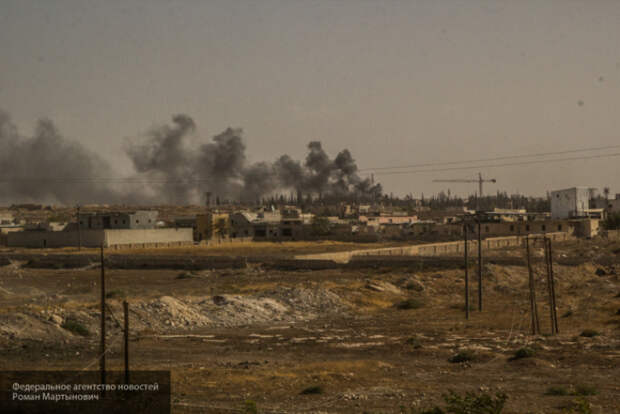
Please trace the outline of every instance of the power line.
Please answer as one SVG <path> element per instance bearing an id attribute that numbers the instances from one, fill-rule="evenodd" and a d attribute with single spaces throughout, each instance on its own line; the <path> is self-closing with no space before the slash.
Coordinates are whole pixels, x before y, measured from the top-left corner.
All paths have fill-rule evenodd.
<path id="1" fill-rule="evenodd" d="M 467 163 L 491 161 L 497 161 L 511 159 L 525 158 L 546 156 L 553 155 L 560 155 L 573 153 L 597 151 L 611 149 L 620 148 L 620 145 L 609 145 L 611 146 L 594 147 L 561 151 L 538 153 L 516 155 L 512 155 L 496 157 L 476 159 L 457 161 L 437 162 L 418 164 L 394 166 L 389 166 L 359 169 L 358 171 L 371 171 L 386 170 L 406 168 L 413 168 L 446 165 L 467 164 Z"/>
<path id="2" fill-rule="evenodd" d="M 407 174 L 411 174 L 433 172 L 439 172 L 459 170 L 467 170 L 489 168 L 506 167 L 511 166 L 528 165 L 544 163 L 549 163 L 571 161 L 593 159 L 608 158 L 620 156 L 620 153 L 614 153 L 610 154 L 602 154 L 589 156 L 565 158 L 527 161 L 498 164 L 492 164 L 468 166 L 443 168 L 418 170 L 400 171 L 377 172 L 375 175 L 386 175 Z"/>

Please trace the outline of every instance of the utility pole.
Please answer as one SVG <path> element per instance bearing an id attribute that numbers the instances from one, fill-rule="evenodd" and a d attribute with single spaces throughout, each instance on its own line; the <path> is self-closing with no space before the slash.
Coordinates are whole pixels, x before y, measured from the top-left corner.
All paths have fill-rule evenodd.
<path id="1" fill-rule="evenodd" d="M 469 301 L 469 288 L 468 265 L 468 238 L 467 231 L 468 233 L 467 224 L 468 223 L 464 223 L 463 227 L 464 235 L 464 251 L 465 273 L 465 311 L 466 319 L 469 319 L 470 308 Z"/>
<path id="2" fill-rule="evenodd" d="M 125 376 L 125 383 L 129 385 L 129 319 L 128 302 L 123 300 L 124 318 L 124 354 Z"/>
<path id="3" fill-rule="evenodd" d="M 78 251 L 81 251 L 81 230 L 80 211 L 80 206 L 81 205 L 77 204 L 77 223 L 78 243 Z"/>
<path id="4" fill-rule="evenodd" d="M 483 265 L 482 250 L 481 226 L 481 218 L 479 214 L 477 214 L 478 234 L 478 309 L 481 313 L 482 309 L 482 304 L 483 302 L 482 297 L 483 293 L 482 282 L 482 269 Z"/>
<path id="5" fill-rule="evenodd" d="M 106 384 L 106 367 L 105 356 L 106 352 L 105 337 L 106 332 L 105 331 L 105 293 L 105 276 L 104 253 L 104 248 L 102 243 L 100 252 L 101 272 L 101 320 L 100 335 L 101 333 L 100 342 L 100 364 L 101 380 L 101 384 Z"/>
<path id="6" fill-rule="evenodd" d="M 548 279 L 552 311 L 552 332 L 554 329 L 556 334 L 559 333 L 557 311 L 556 300 L 555 287 L 553 267 L 552 260 L 552 254 L 551 239 L 546 239 L 546 247 L 548 262 Z"/>
<path id="7" fill-rule="evenodd" d="M 526 236 L 526 250 L 527 262 L 529 278 L 529 295 L 530 303 L 532 334 L 535 335 L 540 332 L 539 322 L 537 310 L 535 290 L 535 281 L 531 264 L 530 252 L 529 243 L 529 236 Z"/>

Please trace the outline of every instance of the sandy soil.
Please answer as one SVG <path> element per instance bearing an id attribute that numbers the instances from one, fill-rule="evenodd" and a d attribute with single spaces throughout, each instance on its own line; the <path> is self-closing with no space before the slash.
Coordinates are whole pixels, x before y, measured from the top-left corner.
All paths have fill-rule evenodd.
<path id="1" fill-rule="evenodd" d="M 260 413 L 397 413 L 441 403 L 445 391 L 505 392 L 509 397 L 504 413 L 561 413 L 577 397 L 545 395 L 550 387 L 564 388 L 570 393 L 584 385 L 596 393 L 586 397 L 596 413 L 618 413 L 620 397 L 620 265 L 618 244 L 577 242 L 556 247 L 556 255 L 586 255 L 591 261 L 575 266 L 555 266 L 560 335 L 550 336 L 546 286 L 539 251 L 535 265 L 539 314 L 543 335 L 531 336 L 526 267 L 522 266 L 484 266 L 484 312 L 473 311 L 469 322 L 463 318 L 463 269 L 422 272 L 412 269 L 376 269 L 281 272 L 264 270 L 259 263 L 245 269 L 191 272 L 163 270 L 111 270 L 107 272 L 108 302 L 112 311 L 108 317 L 109 368 L 122 368 L 121 300 L 130 301 L 132 367 L 136 369 L 164 369 L 173 371 L 173 412 L 244 412 L 245 401 L 254 401 Z M 95 369 L 98 345 L 99 303 L 99 269 L 62 270 L 24 269 L 17 263 L 0 268 L 0 363 L 7 369 Z M 448 360 L 462 350 L 469 350 L 473 360 L 457 363 Z M 67 329 L 67 320 L 84 327 L 91 333 L 85 337 Z M 535 350 L 532 357 L 510 360 L 522 346 Z M 319 385 L 321 394 L 302 394 L 303 389 Z M 471 303 L 477 305 L 477 284 L 472 280 Z M 599 334 L 593 337 L 579 336 L 587 328 Z M 408 299 L 413 309 L 400 309 L 399 304 Z"/>

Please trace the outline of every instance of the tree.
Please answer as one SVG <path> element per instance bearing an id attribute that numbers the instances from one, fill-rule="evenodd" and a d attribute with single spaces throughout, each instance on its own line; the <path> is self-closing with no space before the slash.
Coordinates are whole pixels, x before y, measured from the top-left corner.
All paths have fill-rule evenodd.
<path id="1" fill-rule="evenodd" d="M 321 216 L 314 216 L 311 223 L 312 234 L 316 236 L 324 236 L 330 234 L 330 223 L 327 217 Z"/>
<path id="2" fill-rule="evenodd" d="M 607 217 L 602 223 L 603 228 L 606 230 L 616 230 L 620 229 L 620 212 L 612 213 L 610 212 Z"/>

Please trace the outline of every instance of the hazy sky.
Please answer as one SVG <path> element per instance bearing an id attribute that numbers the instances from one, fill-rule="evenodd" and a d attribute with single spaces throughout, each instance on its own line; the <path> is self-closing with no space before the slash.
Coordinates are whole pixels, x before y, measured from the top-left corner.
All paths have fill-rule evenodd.
<path id="1" fill-rule="evenodd" d="M 360 168 L 447 161 L 620 144 L 620 0 L 498 1 L 394 1 L 332 0 L 120 1 L 0 0 L 0 108 L 8 112 L 24 134 L 30 134 L 38 117 L 51 117 L 65 136 L 97 149 L 123 172 L 130 169 L 122 149 L 125 140 L 161 123 L 169 122 L 172 114 L 187 113 L 195 119 L 201 134 L 208 138 L 230 126 L 244 128 L 250 160 L 272 160 L 283 153 L 303 158 L 308 140 L 321 140 L 330 154 L 349 147 Z M 481 170 L 499 181 L 487 190 L 542 194 L 547 190 L 577 185 L 612 186 L 612 192 L 620 192 L 620 157 L 593 160 Z M 455 193 L 466 194 L 475 191 L 475 185 L 431 183 L 436 178 L 474 178 L 475 170 L 377 176 L 387 192 L 426 194 L 449 188 Z"/>

